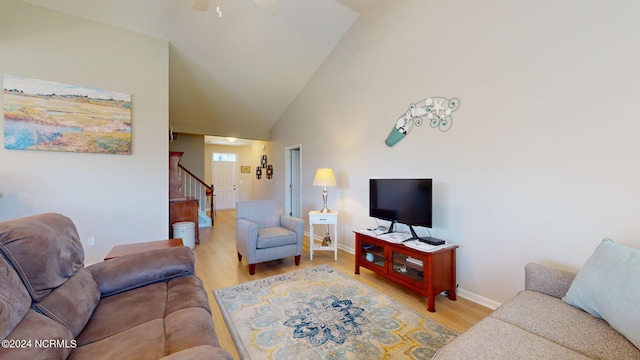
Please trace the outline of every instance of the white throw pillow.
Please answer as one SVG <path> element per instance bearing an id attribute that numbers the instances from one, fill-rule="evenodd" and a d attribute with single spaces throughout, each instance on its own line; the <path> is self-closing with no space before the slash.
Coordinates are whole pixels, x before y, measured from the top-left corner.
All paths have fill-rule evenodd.
<path id="1" fill-rule="evenodd" d="M 567 303 L 583 310 L 596 317 L 603 319 L 640 349 L 640 250 L 629 248 L 615 243 L 610 239 L 604 239 L 579 272 L 573 282 L 563 300 Z"/>

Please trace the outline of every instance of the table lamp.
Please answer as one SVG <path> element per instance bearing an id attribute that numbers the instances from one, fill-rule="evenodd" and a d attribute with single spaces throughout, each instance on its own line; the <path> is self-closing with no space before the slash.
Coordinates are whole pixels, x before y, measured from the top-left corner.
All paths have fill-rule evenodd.
<path id="1" fill-rule="evenodd" d="M 315 177 L 313 183 L 314 186 L 323 186 L 323 196 L 324 206 L 322 210 L 319 211 L 322 213 L 328 213 L 331 211 L 327 207 L 327 186 L 336 186 L 336 182 L 334 174 L 332 168 L 318 168 L 316 172 Z"/>

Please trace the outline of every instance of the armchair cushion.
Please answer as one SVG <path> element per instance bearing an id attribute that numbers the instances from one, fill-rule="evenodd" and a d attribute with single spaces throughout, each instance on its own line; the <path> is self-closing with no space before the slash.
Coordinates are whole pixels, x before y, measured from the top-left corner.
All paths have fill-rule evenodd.
<path id="1" fill-rule="evenodd" d="M 270 227 L 268 228 L 263 228 L 258 230 L 257 248 L 261 249 L 293 244 L 296 244 L 297 240 L 296 233 L 288 229 L 281 227 Z"/>

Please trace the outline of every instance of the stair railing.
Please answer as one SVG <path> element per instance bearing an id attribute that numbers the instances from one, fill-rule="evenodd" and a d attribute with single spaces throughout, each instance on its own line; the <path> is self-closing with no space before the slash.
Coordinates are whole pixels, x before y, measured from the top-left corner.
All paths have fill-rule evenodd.
<path id="1" fill-rule="evenodd" d="M 178 172 L 182 179 L 182 183 L 181 192 L 184 197 L 195 198 L 198 200 L 199 206 L 201 211 L 206 214 L 208 210 L 211 219 L 212 227 L 214 223 L 215 212 L 214 191 L 214 185 L 207 185 L 206 183 L 180 164 L 178 164 Z"/>

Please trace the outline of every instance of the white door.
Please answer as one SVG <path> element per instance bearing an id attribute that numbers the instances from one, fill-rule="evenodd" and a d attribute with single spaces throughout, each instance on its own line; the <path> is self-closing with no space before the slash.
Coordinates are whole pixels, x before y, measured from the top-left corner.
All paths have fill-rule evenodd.
<path id="1" fill-rule="evenodd" d="M 220 161 L 214 161 L 213 172 L 213 180 L 216 209 L 232 209 L 236 207 L 237 197 L 237 192 L 236 175 L 237 171 L 236 166 L 236 162 Z"/>
<path id="2" fill-rule="evenodd" d="M 291 216 L 298 218 L 300 218 L 300 205 L 301 201 L 300 196 L 300 149 L 294 149 L 291 153 L 291 180 L 290 184 L 291 198 Z"/>
<path id="3" fill-rule="evenodd" d="M 294 217 L 301 218 L 301 181 L 300 183 L 301 175 L 301 145 L 286 148 L 285 154 L 286 160 L 286 168 L 285 170 L 287 182 L 285 191 L 286 213 Z"/>

